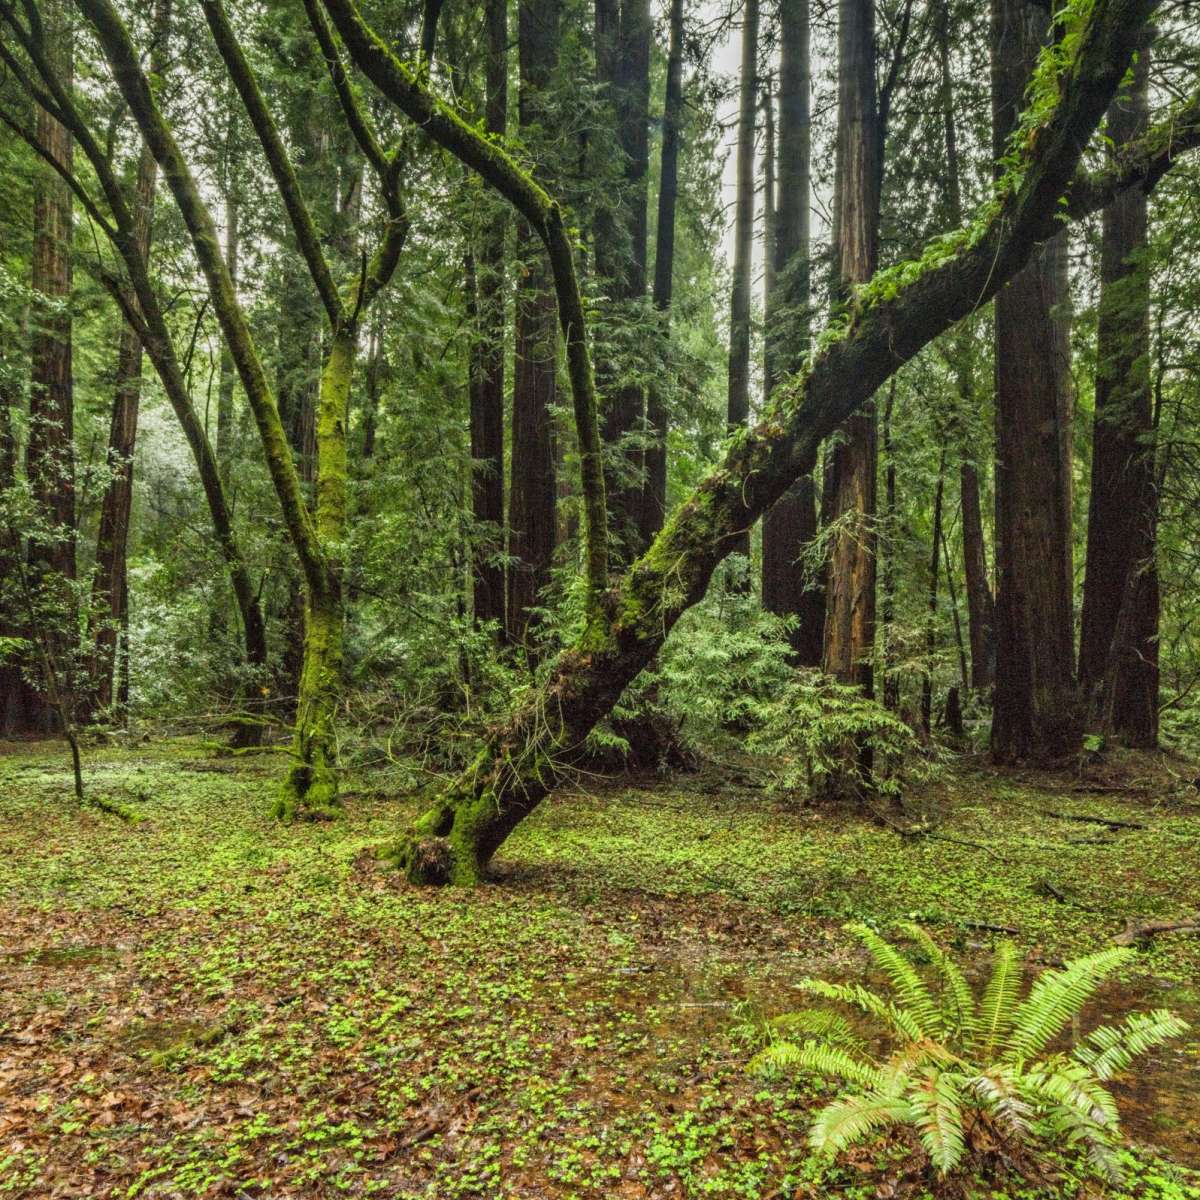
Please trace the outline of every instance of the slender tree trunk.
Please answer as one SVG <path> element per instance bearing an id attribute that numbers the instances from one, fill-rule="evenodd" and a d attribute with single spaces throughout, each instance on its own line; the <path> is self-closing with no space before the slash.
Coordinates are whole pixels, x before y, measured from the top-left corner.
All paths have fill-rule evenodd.
<path id="1" fill-rule="evenodd" d="M 119 337 L 116 384 L 107 455 L 110 478 L 104 495 L 97 539 L 90 619 L 94 638 L 92 677 L 95 703 L 102 709 L 110 709 L 115 701 L 123 708 L 128 702 L 128 603 L 127 548 L 133 496 L 133 468 L 141 387 L 143 349 L 140 336 L 129 322 L 124 322 Z M 157 165 L 148 147 L 142 147 L 133 199 L 136 253 L 149 260 L 157 170 Z M 165 68 L 171 9 L 170 0 L 157 0 L 154 13 L 151 70 L 161 74 Z"/>
<path id="2" fill-rule="evenodd" d="M 18 391 L 10 386 L 11 375 L 4 350 L 0 350 L 0 494 L 17 483 L 19 454 L 14 413 L 18 400 Z M 8 737 L 27 726 L 26 702 L 29 698 L 22 677 L 20 663 L 9 656 L 0 659 L 0 736 Z M 6 535 L 0 538 L 0 637 L 16 638 L 22 636 L 23 629 L 18 611 L 17 596 L 11 594 L 3 581 L 13 581 L 21 567 L 19 559 L 20 546 L 11 546 Z"/>
<path id="3" fill-rule="evenodd" d="M 556 534 L 556 469 L 551 411 L 556 395 L 557 344 L 556 303 L 546 256 L 538 237 L 525 221 L 517 222 L 517 259 L 526 265 L 517 290 L 509 521 L 508 634 L 513 643 L 526 644 L 541 590 L 548 584 Z M 518 50 L 520 85 L 517 116 L 524 135 L 534 137 L 548 119 L 544 95 L 558 63 L 560 0 L 522 0 L 518 13 Z"/>
<path id="4" fill-rule="evenodd" d="M 598 82 L 607 92 L 623 168 L 616 200 L 598 208 L 594 241 L 597 272 L 624 320 L 640 321 L 646 291 L 647 245 L 649 74 L 652 27 L 649 0 L 599 0 L 595 7 L 595 39 Z M 606 492 L 617 561 L 631 561 L 643 548 L 644 459 L 640 449 L 629 448 L 630 436 L 641 434 L 645 416 L 645 397 L 641 385 L 627 378 L 633 365 L 612 345 L 605 347 L 598 374 L 605 397 L 602 431 L 610 462 Z"/>
<path id="5" fill-rule="evenodd" d="M 1066 298 L 1063 293 L 1064 232 L 1056 237 L 999 294 L 995 304 L 997 460 L 996 472 L 997 602 L 997 666 L 991 752 L 997 761 L 1055 761 L 1077 751 L 1081 725 L 1073 669 L 1073 582 L 1070 570 L 1068 389 L 1063 326 L 1055 314 Z M 998 161 L 1019 112 L 1029 74 L 1048 26 L 1045 11 L 1022 0 L 992 0 L 994 150 Z"/>
<path id="6" fill-rule="evenodd" d="M 977 462 L 969 437 L 960 435 L 961 457 L 959 476 L 969 636 L 971 648 L 971 685 L 980 691 L 991 687 L 995 677 L 994 604 L 987 566 Z M 941 100 L 946 156 L 946 197 L 947 217 L 951 227 L 960 228 L 963 218 L 958 140 L 950 59 L 950 0 L 940 0 L 934 20 L 939 60 Z M 961 412 L 965 420 L 976 408 L 971 361 L 971 339 L 967 330 L 957 330 L 951 345 L 952 365 Z"/>
<path id="7" fill-rule="evenodd" d="M 896 381 L 893 375 L 884 407 L 882 427 L 883 450 L 885 465 L 885 506 L 883 524 L 884 546 L 882 580 L 881 645 L 884 675 L 882 697 L 884 706 L 891 711 L 899 711 L 900 683 L 897 667 L 895 624 L 897 518 L 896 468 L 894 440 L 892 434 L 896 387 Z"/>
<path id="8" fill-rule="evenodd" d="M 755 112 L 757 105 L 757 69 L 759 14 L 759 0 L 746 0 L 743 10 L 735 202 L 733 276 L 730 306 L 730 337 L 728 367 L 727 426 L 730 433 L 743 429 L 749 420 L 751 352 L 751 302 L 755 204 L 754 156 L 755 144 Z M 750 529 L 736 531 L 733 552 L 748 556 L 750 552 Z"/>
<path id="9" fill-rule="evenodd" d="M 843 682 L 858 684 L 869 694 L 873 691 L 872 655 L 874 646 L 876 591 L 876 539 L 875 535 L 877 434 L 875 409 L 869 404 L 847 422 L 842 438 L 830 451 L 830 517 L 846 525 L 834 539 L 829 563 L 824 646 L 824 668 Z M 874 0 L 839 0 L 839 80 L 837 249 L 840 282 L 844 290 L 869 279 L 876 269 L 880 198 L 882 139 L 875 84 Z"/>
<path id="10" fill-rule="evenodd" d="M 344 617 L 340 563 L 330 559 L 322 586 L 306 588 L 303 654 L 291 767 L 274 810 L 277 816 L 288 821 L 298 816 L 319 819 L 336 815 L 342 806 L 338 795 L 336 715 L 341 683 Z M 345 537 L 348 506 L 348 465 L 346 432 L 351 384 L 357 349 L 357 332 L 352 324 L 334 331 L 321 377 L 315 419 L 315 521 L 317 534 L 324 547 L 338 547 Z"/>
<path id="11" fill-rule="evenodd" d="M 1124 194 L 1104 209 L 1102 223 L 1101 276 L 1092 471 L 1079 664 L 1080 687 L 1090 720 L 1133 746 L 1153 747 L 1158 741 L 1158 587 L 1154 560 L 1157 522 L 1149 354 L 1149 272 L 1143 260 L 1147 238 L 1147 196 L 1138 189 Z M 1107 127 L 1114 155 L 1145 131 L 1148 121 L 1148 47 L 1139 57 L 1131 89 L 1110 106 Z"/>
<path id="12" fill-rule="evenodd" d="M 223 485 L 228 493 L 230 489 L 234 456 L 234 404 L 236 373 L 232 355 L 226 342 L 222 340 L 219 369 L 216 454 Z M 234 289 L 238 286 L 240 263 L 240 204 L 233 179 L 227 179 L 224 201 L 225 233 L 225 262 Z M 231 149 L 227 143 L 226 156 L 230 157 Z M 227 170 L 231 175 L 236 168 L 227 166 Z M 228 140 L 232 143 L 232 131 Z"/>
<path id="13" fill-rule="evenodd" d="M 495 623 L 503 636 L 505 624 L 505 576 L 499 553 L 503 545 L 504 495 L 505 281 L 504 262 L 506 211 L 498 203 L 486 220 L 476 271 L 477 322 L 470 353 L 470 420 L 472 512 L 479 528 L 488 532 L 477 539 L 472 566 L 475 621 Z M 486 124 L 488 132 L 503 138 L 507 124 L 507 0 L 488 0 L 486 11 L 488 41 L 486 83 Z"/>
<path id="14" fill-rule="evenodd" d="M 932 729 L 933 659 L 937 644 L 937 624 L 939 565 L 943 535 L 943 513 L 945 466 L 945 450 L 943 441 L 935 490 L 933 513 L 933 525 L 929 561 L 926 633 L 926 656 L 927 660 L 922 683 L 922 727 L 927 737 Z"/>
<path id="15" fill-rule="evenodd" d="M 809 0 L 780 0 L 780 79 L 778 181 L 774 245 L 775 285 L 766 305 L 765 388 L 768 397 L 780 381 L 798 368 L 809 347 L 811 315 L 811 88 Z M 821 581 L 809 578 L 800 554 L 817 534 L 816 496 L 812 476 L 803 477 L 764 517 L 762 539 L 762 601 L 766 610 L 796 618 L 790 638 L 797 665 L 817 666 L 821 663 L 824 621 L 824 597 Z"/>
<path id="16" fill-rule="evenodd" d="M 673 289 L 675 231 L 678 188 L 680 127 L 683 111 L 682 67 L 683 53 L 683 0 L 670 0 L 667 72 L 663 120 L 653 288 L 653 303 L 660 320 L 665 360 L 669 354 L 670 317 Z M 644 493 L 641 509 L 641 541 L 647 546 L 662 527 L 666 509 L 668 415 L 662 383 L 651 382 L 646 394 L 646 412 L 648 440 L 645 455 Z"/>

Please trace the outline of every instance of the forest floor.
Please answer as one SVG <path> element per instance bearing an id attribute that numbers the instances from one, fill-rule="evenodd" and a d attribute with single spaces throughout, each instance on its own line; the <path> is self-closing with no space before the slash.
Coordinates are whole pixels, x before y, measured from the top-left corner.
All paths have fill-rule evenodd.
<path id="1" fill-rule="evenodd" d="M 1003 926 L 1038 965 L 1109 943 L 1130 918 L 1177 917 L 1200 910 L 1200 798 L 1185 763 L 1131 759 L 1092 792 L 1070 776 L 1000 775 L 963 766 L 921 803 L 938 814 L 936 833 L 908 838 L 846 809 L 793 806 L 753 785 L 751 773 L 719 766 L 670 781 L 595 783 L 547 803 L 502 849 L 496 884 L 468 893 L 413 890 L 371 854 L 418 801 L 388 796 L 370 775 L 350 780 L 343 822 L 282 828 L 266 816 L 281 758 L 218 759 L 194 742 L 89 751 L 89 787 L 137 813 L 136 823 L 72 803 L 61 746 L 0 746 L 0 1197 L 335 1197 L 429 1198 L 917 1197 L 929 1181 L 902 1138 L 821 1171 L 805 1155 L 804 1130 L 822 1094 L 813 1084 L 767 1084 L 746 1074 L 747 1051 L 734 1034 L 743 1004 L 768 1014 L 795 1007 L 798 978 L 860 976 L 865 967 L 841 921 L 916 918 L 960 953 L 981 955 Z M 981 1195 L 1200 1198 L 1200 1075 L 1197 1032 L 1155 1056 L 1135 1085 L 1116 1088 L 1134 1151 L 1126 1185 L 1107 1191 L 1066 1169 L 1047 1189 L 1016 1183 Z M 1102 993 L 1092 1014 L 1167 1004 L 1200 1026 L 1200 935 L 1174 932 L 1148 942 L 1132 975 Z"/>

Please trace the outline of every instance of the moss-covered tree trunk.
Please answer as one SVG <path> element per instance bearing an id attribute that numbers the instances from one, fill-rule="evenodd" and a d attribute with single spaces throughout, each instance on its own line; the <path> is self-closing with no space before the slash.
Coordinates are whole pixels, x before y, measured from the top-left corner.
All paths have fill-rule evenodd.
<path id="1" fill-rule="evenodd" d="M 336 714 L 341 682 L 344 611 L 339 549 L 346 535 L 348 492 L 347 426 L 350 391 L 357 349 L 356 330 L 353 323 L 335 332 L 323 367 L 315 416 L 315 519 L 318 536 L 326 553 L 325 577 L 319 586 L 307 586 L 305 598 L 303 657 L 299 687 L 291 765 L 277 803 L 276 814 L 284 819 L 331 817 L 342 807 L 338 796 Z"/>
<path id="2" fill-rule="evenodd" d="M 1080 157 L 1130 61 L 1139 30 L 1152 9 L 1152 0 L 1094 0 L 1053 92 L 1038 97 L 1045 114 L 1023 142 L 1020 157 L 974 228 L 931 247 L 926 259 L 885 274 L 857 295 L 846 326 L 828 332 L 811 365 L 783 386 L 760 424 L 731 439 L 723 461 L 673 514 L 651 545 L 606 595 L 603 625 L 591 622 L 580 644 L 561 653 L 543 685 L 531 690 L 506 722 L 491 736 L 469 769 L 393 846 L 393 857 L 415 881 L 471 883 L 480 880 L 493 853 L 555 785 L 568 758 L 657 651 L 681 614 L 702 597 L 714 570 L 746 529 L 813 465 L 820 442 L 869 399 L 894 372 L 937 336 L 986 303 L 1024 265 L 1036 246 L 1060 229 L 1062 217 L 1093 211 L 1120 188 L 1158 179 L 1174 157 L 1172 138 L 1161 131 L 1114 176 L 1075 180 Z M 476 170 L 526 214 L 539 214 L 543 202 L 505 153 L 479 136 L 394 58 L 348 0 L 322 0 L 359 67 L 432 138 Z M 577 334 L 570 314 L 564 314 L 564 328 Z"/>

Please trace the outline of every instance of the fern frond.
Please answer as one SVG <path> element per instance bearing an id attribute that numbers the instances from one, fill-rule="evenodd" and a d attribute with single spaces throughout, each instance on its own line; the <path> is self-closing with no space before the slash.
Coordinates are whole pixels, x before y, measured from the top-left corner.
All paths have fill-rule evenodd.
<path id="1" fill-rule="evenodd" d="M 942 1031 L 942 1017 L 937 1004 L 928 986 L 916 968 L 902 952 L 868 926 L 861 923 L 849 923 L 844 927 L 862 942 L 877 967 L 887 978 L 899 1001 L 899 1007 L 908 1011 L 924 1033 L 937 1033 Z"/>
<path id="2" fill-rule="evenodd" d="M 1133 1014 L 1119 1026 L 1103 1026 L 1095 1030 L 1073 1052 L 1074 1058 L 1088 1068 L 1096 1079 L 1104 1081 L 1127 1069 L 1134 1059 L 1169 1040 L 1180 1036 L 1188 1030 L 1189 1025 L 1167 1009 L 1159 1009 L 1148 1013 Z"/>
<path id="3" fill-rule="evenodd" d="M 843 1079 L 876 1091 L 888 1090 L 893 1077 L 876 1066 L 853 1056 L 842 1049 L 809 1040 L 802 1043 L 777 1040 L 766 1047 L 752 1058 L 748 1067 L 753 1073 L 774 1074 L 808 1071 L 827 1077 Z"/>
<path id="4" fill-rule="evenodd" d="M 797 986 L 802 990 L 826 999 L 836 1000 L 858 1008 L 862 1012 L 877 1018 L 891 1030 L 903 1038 L 912 1041 L 921 1041 L 924 1037 L 923 1031 L 913 1015 L 872 991 L 857 984 L 836 984 L 817 979 L 804 979 Z"/>
<path id="5" fill-rule="evenodd" d="M 952 957 L 941 948 L 924 928 L 913 922 L 906 922 L 899 927 L 918 943 L 934 964 L 943 982 L 942 1008 L 945 1028 L 948 1033 L 967 1034 L 973 1030 L 976 1018 L 976 1006 L 973 994 L 964 974 Z"/>
<path id="6" fill-rule="evenodd" d="M 769 1020 L 768 1029 L 772 1035 L 793 1041 L 798 1035 L 807 1036 L 856 1053 L 861 1053 L 863 1049 L 862 1041 L 845 1018 L 839 1013 L 823 1008 L 809 1008 L 783 1014 Z"/>
<path id="7" fill-rule="evenodd" d="M 1019 1081 L 1022 1091 L 1076 1113 L 1083 1121 L 1114 1135 L 1119 1131 L 1119 1116 L 1115 1102 L 1108 1092 L 1083 1065 L 1059 1058 L 1044 1064 L 1041 1068 L 1025 1073 Z"/>
<path id="8" fill-rule="evenodd" d="M 831 1157 L 847 1147 L 861 1140 L 873 1130 L 911 1119 L 911 1107 L 908 1101 L 893 1094 L 876 1092 L 838 1100 L 821 1109 L 810 1128 L 809 1137 L 810 1144 L 817 1153 Z"/>
<path id="9" fill-rule="evenodd" d="M 1103 980 L 1128 961 L 1134 951 L 1124 947 L 1114 947 L 1069 962 L 1061 970 L 1045 971 L 1038 977 L 1026 998 L 1014 1014 L 1005 1057 L 1007 1061 L 1031 1060 L 1076 1016 Z"/>
<path id="10" fill-rule="evenodd" d="M 982 1108 L 990 1114 L 996 1122 L 1017 1138 L 1023 1138 L 1028 1135 L 1033 1112 L 1032 1107 L 1021 1098 L 1016 1081 L 1010 1071 L 1002 1068 L 966 1078 L 965 1086 L 975 1093 Z"/>
<path id="11" fill-rule="evenodd" d="M 994 957 L 992 973 L 979 1006 L 976 1029 L 978 1045 L 986 1062 L 1008 1032 L 1019 996 L 1020 972 L 1016 947 L 1006 940 L 997 946 Z"/>
<path id="12" fill-rule="evenodd" d="M 963 1099 L 956 1076 L 951 1072 L 933 1069 L 926 1072 L 908 1094 L 915 1124 L 923 1144 L 933 1164 L 943 1175 L 952 1170 L 960 1162 L 965 1150 Z"/>

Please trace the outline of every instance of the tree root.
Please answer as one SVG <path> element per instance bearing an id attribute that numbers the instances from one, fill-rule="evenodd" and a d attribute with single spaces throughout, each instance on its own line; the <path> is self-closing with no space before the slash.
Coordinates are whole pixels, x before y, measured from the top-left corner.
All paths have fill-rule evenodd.
<path id="1" fill-rule="evenodd" d="M 1120 946 L 1131 946 L 1143 941 L 1147 941 L 1158 934 L 1182 931 L 1200 931 L 1200 912 L 1192 916 L 1178 919 L 1160 919 L 1140 920 L 1136 918 L 1127 919 L 1124 931 L 1113 938 L 1114 944 Z"/>

